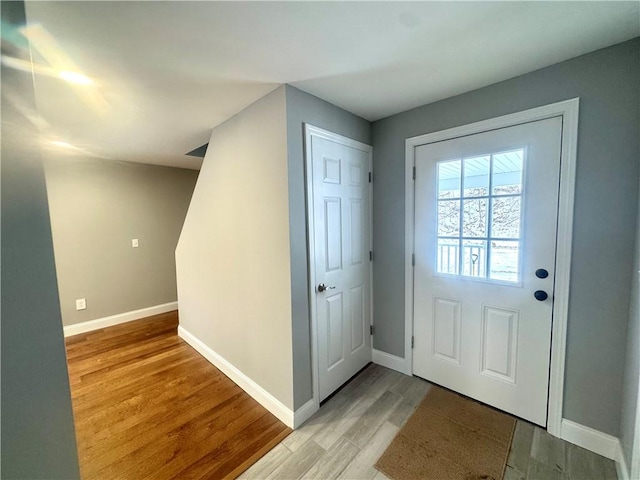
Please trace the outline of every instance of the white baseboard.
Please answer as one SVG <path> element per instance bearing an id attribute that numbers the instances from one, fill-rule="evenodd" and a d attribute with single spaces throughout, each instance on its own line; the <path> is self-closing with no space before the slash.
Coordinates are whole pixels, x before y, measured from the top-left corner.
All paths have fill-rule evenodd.
<path id="1" fill-rule="evenodd" d="M 177 301 L 132 311 L 110 316 L 75 324 L 69 325 L 63 327 L 65 337 L 76 335 L 116 325 L 140 319 L 147 317 L 172 311 L 178 309 L 178 303 Z"/>
<path id="2" fill-rule="evenodd" d="M 619 480 L 629 480 L 629 471 L 625 461 L 621 444 L 618 438 L 591 428 L 563 418 L 561 425 L 561 438 L 569 442 L 584 448 L 605 457 L 615 461 Z"/>
<path id="3" fill-rule="evenodd" d="M 618 438 L 604 433 L 569 420 L 563 418 L 561 426 L 561 438 L 569 442 L 582 447 L 612 460 L 617 460 L 618 452 L 620 445 Z"/>
<path id="4" fill-rule="evenodd" d="M 298 428 L 312 416 L 319 408 L 314 399 L 312 398 L 301 407 L 295 411 L 294 416 L 294 424 L 293 428 L 296 429 Z"/>
<path id="5" fill-rule="evenodd" d="M 277 399 L 258 384 L 243 373 L 225 359 L 210 348 L 183 327 L 179 325 L 178 330 L 178 335 L 198 352 L 202 356 L 222 372 L 254 399 L 286 425 L 292 429 L 295 425 L 294 412 L 288 408 Z M 306 408 L 306 404 L 302 407 Z"/>
<path id="6" fill-rule="evenodd" d="M 374 349 L 372 349 L 372 362 L 379 365 L 392 369 L 404 374 L 408 375 L 412 375 L 408 363 L 404 358 Z"/>

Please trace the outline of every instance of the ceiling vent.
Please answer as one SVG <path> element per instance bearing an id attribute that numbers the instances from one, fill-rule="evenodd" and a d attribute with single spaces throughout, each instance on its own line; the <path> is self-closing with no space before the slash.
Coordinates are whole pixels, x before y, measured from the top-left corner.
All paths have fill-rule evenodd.
<path id="1" fill-rule="evenodd" d="M 208 145 L 208 143 L 207 143 L 187 153 L 186 154 L 186 155 L 203 158 L 205 157 L 206 152 Z"/>

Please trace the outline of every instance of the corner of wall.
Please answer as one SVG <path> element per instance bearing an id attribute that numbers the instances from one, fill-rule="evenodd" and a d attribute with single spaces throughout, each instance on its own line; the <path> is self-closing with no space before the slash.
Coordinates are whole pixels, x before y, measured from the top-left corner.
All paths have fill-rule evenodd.
<path id="1" fill-rule="evenodd" d="M 310 310 L 308 256 L 306 189 L 304 139 L 304 124 L 310 124 L 370 145 L 371 135 L 371 126 L 370 122 L 327 102 L 287 84 L 284 88 L 286 100 L 286 114 L 288 170 L 291 281 L 292 349 L 293 353 L 294 403 L 296 409 L 305 409 L 313 396 L 311 351 Z"/>
<path id="2" fill-rule="evenodd" d="M 292 344 L 288 175 L 286 135 L 286 89 L 282 85 L 214 129 L 175 253 L 180 324 L 184 336 L 200 347 L 200 352 L 220 369 L 229 371 L 237 383 L 279 418 L 285 418 L 294 409 L 292 351 L 281 346 Z"/>
<path id="3" fill-rule="evenodd" d="M 3 64 L 0 68 L 3 89 L 12 92 L 11 99 L 2 94 L 1 195 L 2 262 L 1 275 L 2 300 L 1 304 L 2 330 L 0 351 L 2 367 L 1 398 L 1 468 L 3 478 L 80 478 L 73 414 L 56 276 L 56 272 L 40 140 L 40 133 L 28 116 L 28 111 L 35 111 L 34 88 L 24 73 L 8 68 Z M 27 22 L 24 1 L 2 2 L 1 15 L 3 34 L 1 41 L 3 54 L 10 50 L 19 58 L 28 62 L 28 42 L 17 30 Z M 12 44 L 10 38 L 14 38 L 18 45 Z"/>
<path id="4" fill-rule="evenodd" d="M 624 386 L 622 400 L 622 408 L 620 426 L 622 450 L 622 454 L 628 469 L 628 478 L 640 478 L 640 204 L 639 202 L 636 229 L 636 238 L 631 287 L 631 298 L 629 312 L 629 319 L 626 336 L 627 340 L 624 373 Z"/>

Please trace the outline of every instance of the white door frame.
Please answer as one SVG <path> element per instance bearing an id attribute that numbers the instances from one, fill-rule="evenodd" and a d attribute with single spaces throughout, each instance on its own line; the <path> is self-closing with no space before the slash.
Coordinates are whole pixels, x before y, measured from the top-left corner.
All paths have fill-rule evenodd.
<path id="1" fill-rule="evenodd" d="M 636 408 L 636 420 L 635 424 L 634 437 L 632 440 L 632 449 L 631 458 L 629 459 L 628 474 L 629 479 L 640 478 L 640 386 L 637 393 L 638 397 Z M 626 478 L 619 474 L 619 478 Z"/>
<path id="2" fill-rule="evenodd" d="M 551 352 L 547 429 L 550 434 L 559 437 L 561 433 L 566 346 L 566 338 L 570 277 L 570 271 L 574 202 L 575 172 L 577 145 L 579 98 L 569 100 L 466 125 L 406 139 L 405 204 L 405 353 L 406 371 L 413 372 L 412 344 L 414 315 L 413 310 L 414 276 L 413 260 L 414 246 L 414 183 L 413 174 L 415 163 L 415 147 L 422 145 L 550 118 L 562 116 L 562 138 L 556 255 Z"/>
<path id="3" fill-rule="evenodd" d="M 308 124 L 304 124 L 305 136 L 305 149 L 307 221 L 308 250 L 309 286 L 310 316 L 311 320 L 311 347 L 312 369 L 312 384 L 314 411 L 318 410 L 320 402 L 319 395 L 318 342 L 318 325 L 316 307 L 316 290 L 315 247 L 314 204 L 312 152 L 311 137 L 317 137 L 326 139 L 367 153 L 369 170 L 372 174 L 372 146 L 357 141 Z M 371 267 L 370 272 L 370 298 L 371 315 L 370 322 L 373 323 L 373 276 Z M 373 183 L 369 182 L 369 215 L 372 220 Z M 372 243 L 373 237 L 372 221 L 370 222 L 370 251 L 374 250 Z"/>

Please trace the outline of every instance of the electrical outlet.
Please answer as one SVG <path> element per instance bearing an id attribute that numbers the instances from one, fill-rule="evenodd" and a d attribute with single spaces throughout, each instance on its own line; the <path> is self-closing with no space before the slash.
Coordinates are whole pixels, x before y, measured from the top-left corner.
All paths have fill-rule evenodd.
<path id="1" fill-rule="evenodd" d="M 137 239 L 132 239 L 132 247 L 135 248 L 139 247 L 139 240 Z"/>
<path id="2" fill-rule="evenodd" d="M 76 310 L 85 310 L 86 308 L 86 298 L 76 299 Z"/>

